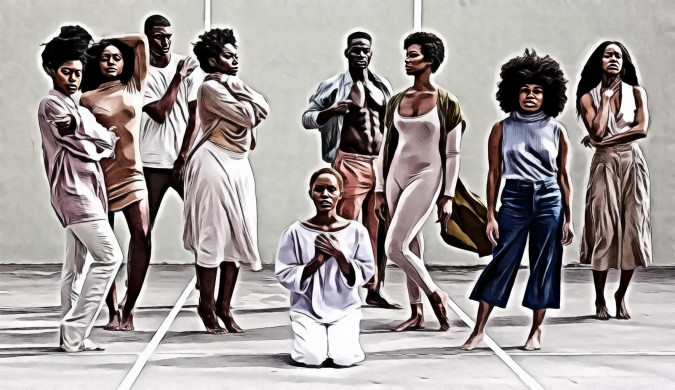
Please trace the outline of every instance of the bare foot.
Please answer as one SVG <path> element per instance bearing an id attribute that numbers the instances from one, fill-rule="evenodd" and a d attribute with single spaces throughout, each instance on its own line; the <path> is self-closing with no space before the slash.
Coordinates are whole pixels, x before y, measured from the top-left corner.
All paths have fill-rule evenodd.
<path id="1" fill-rule="evenodd" d="M 103 351 L 106 349 L 101 347 L 89 339 L 85 339 L 80 347 L 82 351 Z"/>
<path id="2" fill-rule="evenodd" d="M 228 333 L 226 329 L 222 328 L 219 324 L 213 308 L 210 309 L 204 308 L 200 305 L 197 308 L 197 312 L 201 319 L 206 329 L 206 332 L 212 334 L 223 334 Z"/>
<path id="3" fill-rule="evenodd" d="M 623 319 L 627 320 L 631 318 L 627 311 L 624 297 L 620 297 L 615 293 L 614 298 L 615 296 L 616 306 L 616 316 L 615 314 L 616 319 Z"/>
<path id="4" fill-rule="evenodd" d="M 393 328 L 391 330 L 395 332 L 400 332 L 418 330 L 424 329 L 425 325 L 423 315 L 413 314 L 411 318 L 407 320 Z"/>
<path id="5" fill-rule="evenodd" d="M 595 304 L 596 308 L 596 318 L 600 320 L 608 320 L 612 317 L 609 314 L 608 310 L 604 301 L 602 302 L 597 302 L 597 300 Z"/>
<path id="6" fill-rule="evenodd" d="M 109 319 L 109 323 L 104 326 L 104 329 L 110 331 L 118 331 L 120 326 L 120 312 L 116 310 L 115 312 L 110 313 Z"/>
<path id="7" fill-rule="evenodd" d="M 226 328 L 229 333 L 245 333 L 244 330 L 239 327 L 234 320 L 230 311 L 226 313 L 221 311 L 217 311 L 216 314 L 223 322 Z"/>
<path id="8" fill-rule="evenodd" d="M 439 321 L 441 331 L 447 331 L 450 327 L 449 319 L 448 318 L 446 309 L 447 305 L 448 295 L 444 292 L 439 289 L 430 295 L 429 298 L 432 307 Z"/>
<path id="9" fill-rule="evenodd" d="M 524 347 L 523 348 L 528 351 L 539 350 L 541 349 L 541 329 L 537 328 L 536 330 L 532 331 Z"/>
<path id="10" fill-rule="evenodd" d="M 135 330 L 133 320 L 134 315 L 133 312 L 129 313 L 125 315 L 122 311 L 120 311 L 120 315 L 121 321 L 119 325 L 119 330 L 122 331 L 131 331 Z"/>
<path id="11" fill-rule="evenodd" d="M 459 348 L 463 350 L 469 351 L 475 349 L 478 345 L 478 344 L 482 342 L 483 338 L 483 333 L 478 333 L 477 331 L 473 331 L 468 340 Z"/>
<path id="12" fill-rule="evenodd" d="M 367 295 L 365 300 L 366 304 L 374 306 L 379 308 L 386 309 L 399 310 L 403 308 L 397 304 L 388 302 L 381 294 L 380 292 L 372 289 L 368 289 Z"/>

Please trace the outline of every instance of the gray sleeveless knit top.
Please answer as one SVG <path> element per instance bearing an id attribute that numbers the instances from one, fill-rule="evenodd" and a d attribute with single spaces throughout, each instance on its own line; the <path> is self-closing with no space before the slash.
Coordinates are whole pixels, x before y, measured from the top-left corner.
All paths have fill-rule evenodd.
<path id="1" fill-rule="evenodd" d="M 560 126 L 558 122 L 540 111 L 533 114 L 522 114 L 515 111 L 502 121 L 503 130 L 502 145 L 502 153 L 504 161 L 504 169 L 503 178 L 530 181 L 539 181 L 548 179 L 557 175 L 558 169 L 556 161 L 558 154 Z"/>

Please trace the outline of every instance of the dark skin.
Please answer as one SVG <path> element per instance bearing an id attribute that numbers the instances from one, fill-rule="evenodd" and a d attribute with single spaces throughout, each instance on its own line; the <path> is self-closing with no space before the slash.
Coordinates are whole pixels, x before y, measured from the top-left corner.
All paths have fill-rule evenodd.
<path id="1" fill-rule="evenodd" d="M 341 134 L 340 150 L 349 153 L 372 155 L 378 154 L 382 141 L 381 120 L 384 116 L 386 105 L 385 97 L 380 90 L 376 88 L 369 78 L 368 67 L 372 57 L 371 42 L 363 38 L 352 39 L 344 54 L 348 61 L 349 70 L 353 83 L 347 98 L 320 112 L 317 118 L 317 122 L 322 125 L 331 118 L 338 115 L 344 115 L 343 128 Z"/>
<path id="2" fill-rule="evenodd" d="M 160 100 L 147 104 L 143 108 L 143 112 L 147 113 L 150 118 L 159 123 L 164 123 L 168 115 L 173 111 L 181 82 L 192 73 L 198 65 L 198 61 L 191 57 L 186 57 L 179 62 L 175 73 L 164 95 Z M 171 55 L 170 51 L 172 34 L 170 26 L 155 26 L 145 33 L 148 39 L 150 54 L 150 65 L 159 68 L 164 68 L 169 64 Z M 182 183 L 184 179 L 185 160 L 197 135 L 196 115 L 197 101 L 188 102 L 189 118 L 179 155 L 174 164 L 173 172 L 175 183 Z"/>
<path id="3" fill-rule="evenodd" d="M 406 49 L 405 68 L 407 74 L 415 77 L 413 86 L 407 90 L 398 108 L 400 116 L 413 117 L 422 115 L 431 111 L 434 107 L 438 99 L 438 87 L 431 81 L 433 59 L 425 58 L 421 50 L 421 45 L 413 44 Z M 441 325 L 441 330 L 448 330 L 450 326 L 446 309 L 448 296 L 443 291 L 439 290 L 429 294 L 428 298 Z M 423 306 L 419 304 L 411 304 L 411 317 L 391 330 L 396 331 L 402 331 L 415 330 L 424 328 Z M 453 196 L 443 195 L 438 203 L 438 217 L 437 222 L 445 222 L 451 217 Z M 376 192 L 376 212 L 381 220 L 385 220 L 387 213 L 387 206 L 385 197 L 383 192 Z M 435 152 L 438 148 L 434 144 L 429 150 Z M 461 131 L 460 125 L 451 131 Z M 409 248 L 418 252 L 419 248 Z"/>
<path id="4" fill-rule="evenodd" d="M 335 258 L 342 273 L 350 284 L 355 284 L 355 271 L 352 264 L 342 251 L 338 240 L 330 233 L 345 228 L 351 221 L 341 217 L 337 213 L 336 207 L 342 196 L 342 189 L 337 179 L 331 174 L 326 173 L 318 176 L 312 184 L 309 194 L 315 206 L 316 214 L 311 218 L 301 223 L 311 228 L 322 231 L 326 234 L 320 234 L 315 241 L 315 258 L 305 266 L 302 276 L 303 281 L 318 271 L 325 262 Z"/>
<path id="5" fill-rule="evenodd" d="M 147 199 L 143 199 L 127 206 L 120 210 L 124 214 L 131 237 L 128 255 L 128 287 L 126 295 L 121 304 L 121 311 L 117 308 L 116 286 L 114 281 L 106 298 L 106 303 L 109 313 L 109 323 L 103 327 L 107 330 L 113 330 L 130 331 L 134 330 L 133 315 L 133 310 L 143 285 L 150 261 L 151 245 L 149 214 L 149 208 Z M 124 60 L 120 52 L 116 47 L 111 45 L 105 48 L 98 63 L 105 81 L 115 80 L 122 74 L 124 67 Z M 114 219 L 112 211 L 109 215 L 111 226 Z"/>
<path id="6" fill-rule="evenodd" d="M 325 124 L 330 118 L 340 115 L 344 116 L 339 149 L 344 152 L 371 156 L 379 154 L 383 138 L 382 120 L 386 110 L 386 97 L 370 80 L 368 67 L 372 57 L 371 41 L 364 38 L 351 39 L 344 53 L 348 61 L 348 69 L 353 82 L 352 86 L 347 97 L 343 100 L 335 102 L 332 106 L 318 113 L 317 122 L 321 125 Z M 382 295 L 376 283 L 364 285 L 368 291 L 365 302 L 376 307 L 391 309 L 400 309 L 400 306 L 389 302 Z M 378 258 L 377 249 L 377 238 L 375 234 L 371 239 L 371 244 L 374 249 L 375 258 Z M 345 214 L 342 208 L 342 215 L 351 219 L 358 219 L 358 210 L 356 215 Z M 365 211 L 369 203 L 367 198 L 364 202 L 362 207 Z M 363 211 L 362 216 L 368 215 Z"/>
<path id="7" fill-rule="evenodd" d="M 621 71 L 623 64 L 623 54 L 619 46 L 611 44 L 607 46 L 603 54 L 602 65 L 602 95 L 599 109 L 596 112 L 590 92 L 581 97 L 581 115 L 585 126 L 589 134 L 581 142 L 588 147 L 605 147 L 626 144 L 646 137 L 649 123 L 649 115 L 647 105 L 647 98 L 645 90 L 637 85 L 633 87 L 633 95 L 636 104 L 635 119 L 628 131 L 603 139 L 606 133 L 609 117 L 620 110 L 622 100 L 621 77 Z M 596 295 L 595 303 L 596 309 L 596 318 L 603 320 L 611 319 L 604 296 L 604 291 L 608 270 L 593 270 L 593 276 Z M 625 302 L 625 295 L 635 270 L 621 270 L 620 284 L 615 294 L 616 314 L 616 319 L 630 319 Z"/>
<path id="8" fill-rule="evenodd" d="M 56 69 L 49 69 L 48 73 L 53 82 L 53 88 L 66 96 L 70 96 L 78 90 L 81 82 L 83 66 L 80 60 L 74 61 L 67 61 L 62 64 Z M 71 115 L 58 116 L 49 122 L 55 125 L 60 135 L 65 136 L 73 135 L 76 128 L 76 123 L 75 118 Z"/>
<path id="9" fill-rule="evenodd" d="M 497 246 L 499 239 L 499 228 L 496 216 L 497 195 L 501 184 L 501 177 L 503 166 L 502 144 L 503 128 L 501 122 L 497 122 L 493 127 L 488 142 L 488 158 L 489 168 L 487 180 L 487 212 L 488 222 L 486 233 L 493 246 Z M 566 246 L 571 245 L 574 235 L 571 217 L 571 208 L 572 190 L 569 172 L 569 140 L 565 129 L 561 127 L 557 160 L 558 172 L 557 179 L 561 192 L 564 219 L 562 244 Z M 520 89 L 519 93 L 520 113 L 529 114 L 538 112 L 543 104 L 544 94 L 543 88 L 536 84 L 524 84 Z M 485 327 L 494 306 L 484 301 L 480 301 L 475 326 L 468 340 L 460 348 L 464 350 L 473 350 L 483 340 Z M 545 309 L 533 310 L 533 321 L 530 333 L 523 349 L 531 351 L 541 349 L 541 326 L 546 313 Z"/>
<path id="10" fill-rule="evenodd" d="M 244 332 L 234 320 L 231 310 L 231 302 L 238 277 L 239 269 L 234 262 L 221 262 L 220 267 L 220 279 L 218 297 L 214 301 L 215 285 L 218 268 L 208 268 L 197 265 L 197 274 L 199 282 L 200 299 L 197 311 L 208 333 L 216 334 L 233 333 L 240 333 Z M 238 57 L 236 48 L 230 44 L 226 44 L 218 57 L 208 58 L 208 62 L 214 71 L 208 75 L 205 80 L 221 80 L 224 76 L 235 76 L 238 72 Z M 218 317 L 222 320 L 225 327 L 221 327 L 218 322 Z"/>

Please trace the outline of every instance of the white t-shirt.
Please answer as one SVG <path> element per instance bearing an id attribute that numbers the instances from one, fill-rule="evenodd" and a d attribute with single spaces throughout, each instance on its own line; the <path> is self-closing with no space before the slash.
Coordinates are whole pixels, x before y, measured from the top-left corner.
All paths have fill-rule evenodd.
<path id="1" fill-rule="evenodd" d="M 140 149 L 143 166 L 153 168 L 172 168 L 175 161 L 178 157 L 185 133 L 189 118 L 188 102 L 197 101 L 197 92 L 204 78 L 203 72 L 197 67 L 191 74 L 180 83 L 175 103 L 165 122 L 161 124 L 155 121 L 144 112 L 142 116 L 142 124 L 140 136 Z M 144 105 L 158 101 L 164 96 L 176 72 L 179 61 L 186 57 L 172 52 L 170 61 L 166 67 L 160 68 L 149 65 L 146 81 L 146 85 L 144 97 Z"/>

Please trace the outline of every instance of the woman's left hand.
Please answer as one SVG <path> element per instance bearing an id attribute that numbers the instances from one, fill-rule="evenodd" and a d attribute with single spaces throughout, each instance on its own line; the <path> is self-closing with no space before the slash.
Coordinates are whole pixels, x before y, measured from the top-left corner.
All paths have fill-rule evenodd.
<path id="1" fill-rule="evenodd" d="M 567 246 L 571 244 L 573 240 L 574 234 L 573 227 L 571 222 L 565 222 L 564 226 L 563 227 L 563 237 L 561 241 L 563 245 Z"/>
<path id="2" fill-rule="evenodd" d="M 339 241 L 331 234 L 320 234 L 315 241 L 315 245 L 317 249 L 331 257 L 337 258 L 343 254 L 340 245 Z"/>
<path id="3" fill-rule="evenodd" d="M 449 196 L 445 195 L 440 200 L 438 204 L 438 218 L 436 222 L 446 224 L 452 214 L 452 210 L 454 197 Z"/>
<path id="4" fill-rule="evenodd" d="M 593 140 L 589 135 L 588 135 L 584 137 L 581 142 L 585 147 L 589 147 L 589 148 L 598 146 L 598 143 Z"/>

